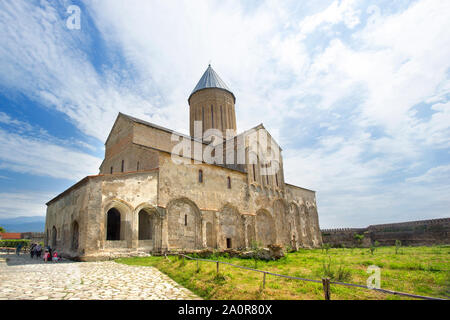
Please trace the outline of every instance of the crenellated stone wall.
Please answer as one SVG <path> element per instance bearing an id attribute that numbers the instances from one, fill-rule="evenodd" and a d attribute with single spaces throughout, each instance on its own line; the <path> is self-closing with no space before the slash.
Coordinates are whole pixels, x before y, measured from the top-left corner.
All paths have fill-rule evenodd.
<path id="1" fill-rule="evenodd" d="M 395 245 L 395 240 L 400 240 L 402 245 L 413 246 L 425 245 L 450 244 L 450 218 L 442 218 L 436 219 L 387 224 L 373 225 L 366 228 L 355 228 L 327 229 L 321 230 L 323 241 L 325 243 L 329 243 L 333 246 L 357 246 L 358 243 L 354 237 L 354 233 L 364 235 L 364 239 L 363 246 L 369 246 L 377 241 L 382 245 Z"/>

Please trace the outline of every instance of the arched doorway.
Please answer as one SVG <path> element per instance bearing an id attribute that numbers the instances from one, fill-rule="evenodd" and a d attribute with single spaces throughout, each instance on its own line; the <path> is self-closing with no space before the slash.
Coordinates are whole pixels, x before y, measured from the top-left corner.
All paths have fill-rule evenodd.
<path id="1" fill-rule="evenodd" d="M 154 236 L 154 222 L 153 215 L 145 210 L 140 210 L 139 213 L 139 220 L 138 231 L 139 229 L 138 236 L 138 240 L 152 240 Z"/>
<path id="2" fill-rule="evenodd" d="M 72 233 L 71 246 L 72 250 L 78 250 L 79 244 L 79 226 L 77 221 L 74 221 L 72 224 Z"/>
<path id="3" fill-rule="evenodd" d="M 256 234 L 258 243 L 264 246 L 269 246 L 267 245 L 275 244 L 276 240 L 276 233 L 274 220 L 270 214 L 267 210 L 262 209 L 257 211 L 256 222 L 256 226 L 257 232 Z"/>
<path id="4" fill-rule="evenodd" d="M 121 233 L 121 217 L 120 213 L 117 209 L 113 208 L 107 212 L 107 240 L 121 240 L 120 231 Z"/>

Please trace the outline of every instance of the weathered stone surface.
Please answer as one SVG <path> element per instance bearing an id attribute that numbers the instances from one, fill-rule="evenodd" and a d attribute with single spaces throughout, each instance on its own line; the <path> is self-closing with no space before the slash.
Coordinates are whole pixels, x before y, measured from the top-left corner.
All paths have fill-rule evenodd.
<path id="1" fill-rule="evenodd" d="M 137 252 L 152 253 L 209 249 L 222 251 L 227 249 L 242 250 L 256 245 L 265 247 L 278 242 L 285 247 L 317 247 L 322 244 L 315 196 L 315 192 L 285 183 L 281 148 L 262 125 L 226 140 L 217 142 L 218 150 L 214 154 L 217 164 L 202 162 L 202 154 L 213 153 L 208 145 L 189 136 L 175 135 L 173 131 L 120 113 L 105 144 L 105 158 L 101 166 L 99 175 L 87 177 L 47 203 L 45 242 L 64 256 L 82 260 L 105 259 L 121 256 L 133 255 Z M 191 96 L 191 122 L 206 117 L 204 129 L 213 128 L 220 130 L 236 129 L 234 98 L 229 92 L 217 89 L 204 89 Z M 267 136 L 270 150 L 257 143 L 262 152 L 254 152 L 250 131 Z M 239 154 L 244 154 L 245 163 L 221 163 L 221 154 L 236 160 Z M 171 152 L 180 145 L 181 137 L 189 148 L 183 149 L 182 156 L 172 156 Z M 266 175 L 263 170 L 273 166 L 279 167 L 278 171 Z M 274 161 L 271 157 L 272 153 L 279 155 Z"/>

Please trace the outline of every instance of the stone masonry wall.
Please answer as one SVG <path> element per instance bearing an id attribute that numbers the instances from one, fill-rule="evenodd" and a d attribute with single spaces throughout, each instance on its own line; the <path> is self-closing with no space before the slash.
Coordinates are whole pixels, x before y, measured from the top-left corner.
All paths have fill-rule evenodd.
<path id="1" fill-rule="evenodd" d="M 350 229 L 328 229 L 322 230 L 322 235 L 324 243 L 329 243 L 335 246 L 339 246 L 343 244 L 346 246 L 354 246 L 358 244 L 354 237 L 354 233 L 362 234 L 366 237 L 363 245 L 368 246 L 376 241 L 383 245 L 395 245 L 395 240 L 400 240 L 403 245 L 412 246 L 425 245 L 450 244 L 450 218 L 443 218 L 437 219 L 378 225 L 372 225 L 366 228 Z"/>

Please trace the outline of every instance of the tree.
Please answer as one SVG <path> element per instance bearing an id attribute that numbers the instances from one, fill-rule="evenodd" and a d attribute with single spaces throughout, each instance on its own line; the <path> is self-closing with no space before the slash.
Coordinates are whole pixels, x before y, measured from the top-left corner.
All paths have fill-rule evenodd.
<path id="1" fill-rule="evenodd" d="M 370 246 L 370 251 L 373 256 L 374 252 L 379 245 L 379 242 L 378 241 L 374 241 L 376 242 Z"/>
<path id="2" fill-rule="evenodd" d="M 402 245 L 400 240 L 396 240 L 395 243 L 395 254 L 398 254 L 398 252 L 401 247 L 401 245 Z"/>
<path id="3" fill-rule="evenodd" d="M 362 244 L 362 242 L 364 238 L 364 235 L 363 234 L 359 234 L 355 233 L 354 235 L 354 239 L 357 240 L 357 241 L 360 247 Z"/>
<path id="4" fill-rule="evenodd" d="M 0 233 L 3 233 L 7 231 L 2 227 L 0 225 Z"/>

